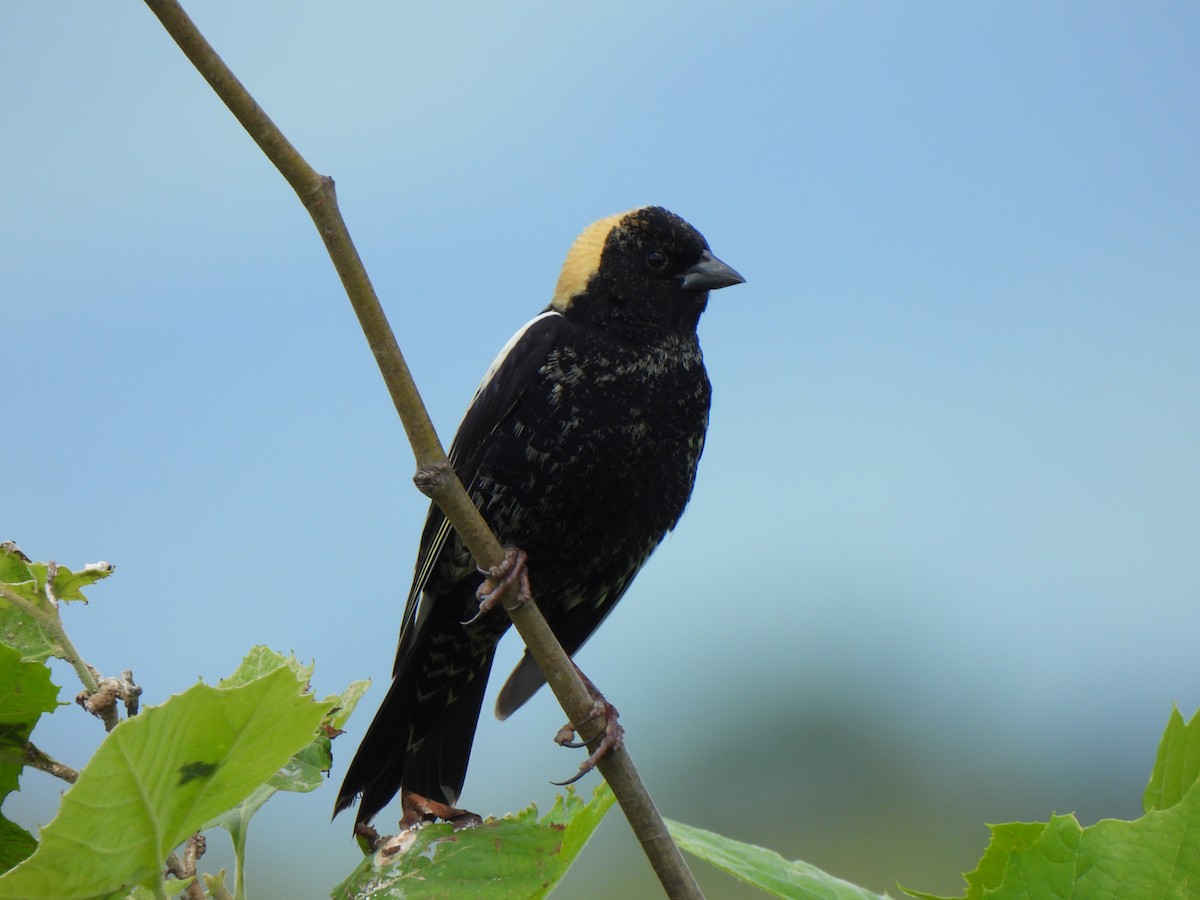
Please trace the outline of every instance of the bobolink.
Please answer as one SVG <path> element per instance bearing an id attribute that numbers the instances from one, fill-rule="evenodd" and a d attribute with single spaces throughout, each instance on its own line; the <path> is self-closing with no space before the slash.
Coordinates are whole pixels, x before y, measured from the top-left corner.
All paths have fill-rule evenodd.
<path id="1" fill-rule="evenodd" d="M 647 207 L 599 220 L 581 233 L 567 256 L 551 303 L 508 342 L 484 377 L 455 437 L 448 457 L 466 489 L 502 543 L 525 550 L 534 598 L 568 654 L 574 654 L 615 606 L 642 565 L 681 516 L 691 492 L 704 443 L 711 393 L 695 328 L 711 290 L 743 282 L 741 275 L 712 255 L 701 233 L 661 207 Z M 496 644 L 511 622 L 502 608 L 477 616 L 479 576 L 474 561 L 436 506 L 431 506 L 421 538 L 414 577 L 403 619 L 392 683 L 345 776 L 334 810 L 340 812 L 362 796 L 356 822 L 365 824 L 401 789 L 452 807 L 461 791 Z M 545 682 L 527 652 L 500 691 L 495 714 L 506 719 Z"/>

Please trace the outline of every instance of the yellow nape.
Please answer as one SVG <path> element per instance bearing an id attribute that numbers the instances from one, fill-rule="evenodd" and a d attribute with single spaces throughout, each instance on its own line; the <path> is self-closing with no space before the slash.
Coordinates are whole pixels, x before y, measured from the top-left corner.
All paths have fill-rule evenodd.
<path id="1" fill-rule="evenodd" d="M 564 263 L 551 303 L 552 307 L 562 312 L 567 310 L 573 298 L 585 290 L 589 279 L 598 271 L 601 254 L 609 234 L 632 210 L 603 218 L 591 224 L 581 233 L 572 246 Z"/>

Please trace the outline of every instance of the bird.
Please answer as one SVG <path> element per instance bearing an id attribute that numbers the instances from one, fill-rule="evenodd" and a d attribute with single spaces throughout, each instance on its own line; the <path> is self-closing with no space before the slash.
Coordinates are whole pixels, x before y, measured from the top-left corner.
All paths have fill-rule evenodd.
<path id="1" fill-rule="evenodd" d="M 745 282 L 739 273 L 713 255 L 703 235 L 683 219 L 659 206 L 645 206 L 598 220 L 586 228 L 570 247 L 549 304 L 509 340 L 483 377 L 447 454 L 458 478 L 502 544 L 521 551 L 534 598 L 568 655 L 574 655 L 613 609 L 653 551 L 678 522 L 692 493 L 709 419 L 711 392 L 696 329 L 712 290 Z M 421 535 L 413 580 L 404 612 L 390 687 L 348 768 L 335 803 L 335 816 L 359 800 L 355 828 L 365 826 L 399 791 L 454 810 L 462 789 L 497 642 L 511 623 L 506 612 L 479 604 L 480 569 L 436 505 L 431 505 Z M 545 683 L 541 672 L 527 651 L 499 692 L 495 713 L 505 720 Z"/>

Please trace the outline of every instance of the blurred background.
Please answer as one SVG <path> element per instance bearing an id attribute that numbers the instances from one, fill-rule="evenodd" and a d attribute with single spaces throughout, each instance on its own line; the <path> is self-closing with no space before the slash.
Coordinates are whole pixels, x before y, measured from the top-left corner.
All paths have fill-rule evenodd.
<path id="1" fill-rule="evenodd" d="M 593 218 L 654 202 L 689 218 L 749 283 L 714 295 L 700 329 L 715 393 L 709 440 L 690 510 L 578 661 L 620 708 L 635 758 L 665 815 L 771 848 L 876 890 L 956 891 L 988 840 L 984 824 L 1075 812 L 1083 822 L 1134 816 L 1173 702 L 1190 718 L 1200 704 L 1200 166 L 1197 61 L 1200 9 L 1195 3 L 706 3 L 329 4 L 293 1 L 187 5 L 209 39 L 311 163 L 336 179 L 341 207 L 446 442 L 482 373 L 507 337 L 548 302 L 566 248 Z M 141 3 L 9 4 L 0 15 L 0 164 L 7 173 L 0 242 L 5 400 L 0 538 L 71 567 L 106 558 L 118 571 L 66 616 L 81 653 L 106 674 L 132 667 L 149 703 L 228 673 L 256 642 L 314 660 L 320 694 L 369 676 L 376 683 L 336 747 L 336 783 L 383 693 L 425 505 L 411 484 L 412 457 L 354 317 L 304 209 Z M 324 896 L 358 861 L 347 817 L 328 823 L 335 784 L 308 796 L 277 796 L 252 824 L 248 879 L 252 896 Z M 487 815 L 548 803 L 580 758 L 551 744 L 563 714 L 546 693 L 506 723 L 483 720 L 463 803 Z M 655 896 L 655 884 L 622 819 L 614 813 L 556 897 Z M 100 740 L 100 727 L 69 706 L 39 726 L 38 743 L 77 765 Z M 4 813 L 32 829 L 53 814 L 59 783 L 28 772 Z M 748 896 L 748 889 L 696 862 L 710 898 Z M 521 651 L 510 635 L 495 665 L 505 675 Z M 63 667 L 64 698 L 79 689 Z"/>

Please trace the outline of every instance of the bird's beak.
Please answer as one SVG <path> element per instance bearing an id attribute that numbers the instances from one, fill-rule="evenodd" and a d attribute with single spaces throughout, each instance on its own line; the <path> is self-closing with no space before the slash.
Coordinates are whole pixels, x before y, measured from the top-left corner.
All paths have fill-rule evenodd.
<path id="1" fill-rule="evenodd" d="M 700 261 L 683 273 L 682 288 L 689 290 L 712 290 L 745 282 L 744 278 L 731 267 L 712 255 L 709 251 L 705 250 Z"/>

